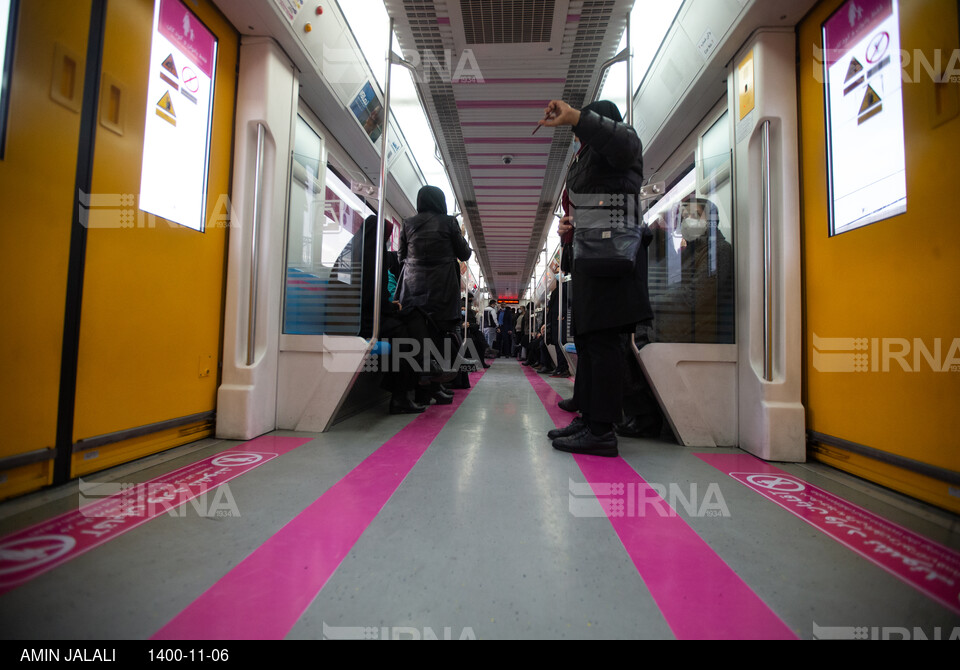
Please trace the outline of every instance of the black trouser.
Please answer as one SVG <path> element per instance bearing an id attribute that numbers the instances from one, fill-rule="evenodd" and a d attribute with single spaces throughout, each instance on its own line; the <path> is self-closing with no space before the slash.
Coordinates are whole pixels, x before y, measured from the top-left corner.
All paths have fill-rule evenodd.
<path id="1" fill-rule="evenodd" d="M 621 342 L 621 328 L 596 331 L 576 335 L 576 344 L 578 357 L 574 393 L 579 410 L 588 425 L 599 424 L 606 430 L 622 420 L 623 399 L 622 395 L 624 372 Z"/>
<path id="2" fill-rule="evenodd" d="M 624 382 L 624 391 L 623 412 L 625 421 L 635 420 L 645 426 L 654 427 L 662 424 L 663 416 L 657 400 L 649 383 L 638 362 L 630 344 L 629 335 L 625 334 L 621 336 L 624 357 L 626 362 L 626 370 Z M 639 350 L 651 342 L 650 333 L 653 327 L 647 323 L 643 323 L 636 329 L 636 344 Z"/>

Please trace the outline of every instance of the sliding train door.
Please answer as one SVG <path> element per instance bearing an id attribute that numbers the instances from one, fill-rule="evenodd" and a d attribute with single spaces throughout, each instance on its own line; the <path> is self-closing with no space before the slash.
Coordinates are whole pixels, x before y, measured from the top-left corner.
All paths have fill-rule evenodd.
<path id="1" fill-rule="evenodd" d="M 0 341 L 4 353 L 2 417 L 5 437 L 0 448 L 0 499 L 91 472 L 210 434 L 215 407 L 222 320 L 237 45 L 236 32 L 208 0 L 90 0 L 52 4 L 16 0 L 0 3 L 0 14 L 11 16 L 4 52 L 11 67 L 3 85 L 5 119 L 0 160 L 0 194 L 4 209 L 0 230 L 0 288 L 5 315 Z M 196 193 L 191 213 L 205 222 L 200 231 L 182 224 L 186 218 L 162 208 L 187 193 Z M 150 53 L 157 32 L 177 47 L 159 57 Z M 141 180 L 145 144 L 154 136 L 148 167 L 152 179 Z M 198 150 L 190 146 L 207 131 L 210 142 Z M 165 124 L 166 136 L 158 142 L 151 128 Z"/>
<path id="2" fill-rule="evenodd" d="M 91 7 L 91 0 L 63 3 L 52 13 L 46 3 L 28 2 L 0 2 L 4 23 L 4 59 L 2 153 L 0 160 L 0 200 L 4 209 L 0 222 L 0 301 L 4 314 L 0 345 L 4 360 L 0 380 L 3 390 L 0 419 L 5 435 L 0 446 L 0 499 L 49 484 L 53 477 L 61 371 L 61 358 L 71 239 L 71 218 L 77 203 L 74 195 Z"/>
<path id="3" fill-rule="evenodd" d="M 955 213 L 956 158 L 960 143 L 960 29 L 957 1 L 829 0 L 818 5 L 799 27 L 805 313 L 805 401 L 812 455 L 820 461 L 955 512 L 960 511 L 960 441 L 955 415 L 960 395 L 960 301 L 957 296 L 957 270 L 960 265 L 960 244 Z"/>
<path id="4" fill-rule="evenodd" d="M 79 340 L 71 475 L 75 476 L 212 434 L 217 389 L 228 225 L 237 42 L 235 31 L 210 2 L 136 0 L 107 3 L 99 108 L 89 201 L 85 268 Z"/>

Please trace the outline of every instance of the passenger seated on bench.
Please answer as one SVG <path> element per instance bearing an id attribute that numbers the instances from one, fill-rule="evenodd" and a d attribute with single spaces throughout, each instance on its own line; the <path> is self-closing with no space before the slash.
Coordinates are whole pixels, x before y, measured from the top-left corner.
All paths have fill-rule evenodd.
<path id="1" fill-rule="evenodd" d="M 388 269 L 385 261 L 381 278 L 380 330 L 378 339 L 390 343 L 392 352 L 395 345 L 412 346 L 422 346 L 429 334 L 426 314 L 416 308 L 404 309 L 399 302 L 390 300 L 388 289 Z M 367 339 L 373 336 L 373 310 L 376 268 L 377 216 L 371 216 L 366 219 L 362 228 L 356 233 L 352 242 L 353 260 L 361 278 L 361 315 L 359 335 Z M 395 355 L 389 357 L 381 387 L 392 393 L 390 408 L 391 414 L 422 413 L 426 407 L 413 401 L 421 376 L 408 359 Z M 385 246 L 389 238 L 389 226 L 385 224 L 384 236 Z"/>
<path id="2" fill-rule="evenodd" d="M 656 307 L 657 341 L 673 343 L 698 343 L 721 344 L 734 342 L 734 309 L 733 248 L 719 229 L 719 210 L 710 199 L 688 196 L 675 208 L 670 225 L 661 219 L 652 228 L 655 233 L 656 262 L 664 266 L 665 288 L 651 290 L 651 297 Z"/>

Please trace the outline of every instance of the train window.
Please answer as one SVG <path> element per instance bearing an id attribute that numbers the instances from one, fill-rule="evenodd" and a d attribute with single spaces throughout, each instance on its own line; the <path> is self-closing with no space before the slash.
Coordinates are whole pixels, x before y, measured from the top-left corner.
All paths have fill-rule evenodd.
<path id="1" fill-rule="evenodd" d="M 178 224 L 202 232 L 205 226 L 208 169 L 217 50 L 218 40 L 180 0 L 160 0 L 155 6 L 153 35 L 151 44 L 140 192 L 140 209 Z"/>
<path id="2" fill-rule="evenodd" d="M 677 343 L 730 344 L 735 343 L 734 278 L 733 238 L 730 214 L 732 208 L 732 188 L 729 180 L 722 182 L 711 180 L 698 186 L 699 175 L 729 168 L 729 152 L 721 165 L 711 157 L 708 168 L 699 162 L 682 177 L 668 193 L 645 214 L 644 220 L 653 229 L 654 239 L 649 251 L 648 272 L 651 304 L 654 310 L 653 339 L 658 342 Z"/>
<path id="3" fill-rule="evenodd" d="M 9 93 L 13 59 L 14 39 L 14 34 L 16 26 L 17 0 L 0 0 L 0 49 L 0 160 L 4 156 L 7 114 L 9 102 Z"/>
<path id="4" fill-rule="evenodd" d="M 287 229 L 287 276 L 284 309 L 284 334 L 356 336 L 360 332 L 361 292 L 361 264 L 363 221 L 374 213 L 325 162 L 323 139 L 302 117 L 298 117 L 295 134 Z"/>
<path id="5" fill-rule="evenodd" d="M 823 24 L 825 107 L 826 111 L 830 236 L 850 231 L 906 212 L 907 202 L 902 88 L 898 0 L 877 0 L 864 7 L 860 3 L 848 0 Z"/>
<path id="6" fill-rule="evenodd" d="M 714 187 L 730 177 L 730 153 L 731 149 L 729 119 L 729 114 L 725 110 L 717 121 L 706 131 L 701 136 L 698 143 L 698 186 L 702 191 L 711 187 L 711 181 Z"/>

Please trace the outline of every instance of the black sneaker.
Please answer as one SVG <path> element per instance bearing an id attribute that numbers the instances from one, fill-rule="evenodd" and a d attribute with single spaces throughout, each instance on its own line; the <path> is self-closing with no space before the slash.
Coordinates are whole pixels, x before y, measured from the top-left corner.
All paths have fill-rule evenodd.
<path id="1" fill-rule="evenodd" d="M 626 437 L 652 439 L 658 438 L 662 430 L 662 421 L 650 421 L 644 422 L 635 417 L 627 421 L 619 424 L 615 424 L 614 429 L 617 434 L 622 437 Z"/>
<path id="2" fill-rule="evenodd" d="M 613 431 L 601 436 L 595 436 L 585 425 L 582 430 L 575 435 L 553 441 L 553 447 L 560 451 L 568 453 L 608 457 L 615 457 L 619 455 L 616 435 Z"/>
<path id="3" fill-rule="evenodd" d="M 548 432 L 547 436 L 551 441 L 572 436 L 584 429 L 585 425 L 583 419 L 578 416 L 566 427 L 553 430 Z"/>

